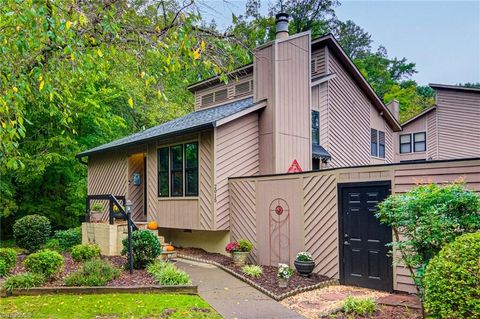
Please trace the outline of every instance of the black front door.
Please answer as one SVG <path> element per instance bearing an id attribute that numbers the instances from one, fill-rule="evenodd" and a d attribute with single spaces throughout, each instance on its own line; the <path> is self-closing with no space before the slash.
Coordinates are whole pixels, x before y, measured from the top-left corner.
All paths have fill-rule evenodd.
<path id="1" fill-rule="evenodd" d="M 392 233 L 391 228 L 380 223 L 374 214 L 377 208 L 377 204 L 387 197 L 390 193 L 390 182 L 369 182 L 365 183 L 338 184 L 339 200 L 339 208 L 340 232 L 339 236 L 341 269 L 340 270 L 340 280 L 342 284 L 351 285 L 388 291 L 393 291 L 393 279 L 392 260 L 388 253 L 389 248 L 385 245 L 392 241 Z"/>

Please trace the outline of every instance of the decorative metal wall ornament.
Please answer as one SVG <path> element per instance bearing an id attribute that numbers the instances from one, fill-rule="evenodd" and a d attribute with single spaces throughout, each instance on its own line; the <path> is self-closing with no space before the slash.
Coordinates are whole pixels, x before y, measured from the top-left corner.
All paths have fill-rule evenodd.
<path id="1" fill-rule="evenodd" d="M 285 263 L 290 264 L 290 211 L 288 203 L 284 199 L 276 198 L 269 204 L 269 245 L 270 255 L 269 257 L 270 265 L 276 265 L 279 263 Z"/>

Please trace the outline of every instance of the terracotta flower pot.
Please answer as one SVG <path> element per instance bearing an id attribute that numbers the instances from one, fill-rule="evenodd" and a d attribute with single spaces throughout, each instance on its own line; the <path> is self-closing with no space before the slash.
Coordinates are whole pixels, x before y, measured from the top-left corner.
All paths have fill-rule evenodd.
<path id="1" fill-rule="evenodd" d="M 232 255 L 234 265 L 239 266 L 244 266 L 247 258 L 249 254 L 249 252 L 233 252 Z"/>
<path id="2" fill-rule="evenodd" d="M 280 277 L 278 277 L 278 283 L 279 287 L 284 288 L 288 286 L 288 283 L 289 279 Z"/>
<path id="3" fill-rule="evenodd" d="M 315 267 L 315 262 L 313 261 L 301 261 L 295 260 L 294 263 L 296 269 L 299 275 L 306 277 L 310 275 Z"/>

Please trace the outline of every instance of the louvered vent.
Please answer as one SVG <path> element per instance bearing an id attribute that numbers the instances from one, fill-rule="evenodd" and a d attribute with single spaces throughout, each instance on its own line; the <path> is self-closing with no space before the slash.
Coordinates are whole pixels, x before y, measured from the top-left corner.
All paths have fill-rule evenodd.
<path id="1" fill-rule="evenodd" d="M 210 104 L 213 103 L 214 98 L 214 94 L 212 93 L 208 93 L 210 94 L 203 95 L 201 99 L 202 103 L 202 106 L 205 106 Z"/>
<path id="2" fill-rule="evenodd" d="M 215 102 L 218 102 L 223 101 L 227 99 L 227 89 L 223 89 L 215 92 Z"/>
<path id="3" fill-rule="evenodd" d="M 316 59 L 312 59 L 311 62 L 311 72 L 312 74 L 316 73 Z"/>
<path id="4" fill-rule="evenodd" d="M 250 81 L 246 82 L 240 84 L 237 84 L 235 87 L 235 96 L 237 96 L 245 94 L 250 92 L 251 91 L 250 86 Z"/>

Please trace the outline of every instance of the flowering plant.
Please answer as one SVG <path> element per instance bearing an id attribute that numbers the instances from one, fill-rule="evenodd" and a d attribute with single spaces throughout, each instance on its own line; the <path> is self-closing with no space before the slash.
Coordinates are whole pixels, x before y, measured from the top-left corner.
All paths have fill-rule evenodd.
<path id="1" fill-rule="evenodd" d="M 225 250 L 227 251 L 225 252 L 232 253 L 240 250 L 240 246 L 239 246 L 238 242 L 231 242 L 227 244 Z"/>
<path id="2" fill-rule="evenodd" d="M 277 277 L 280 278 L 288 279 L 293 275 L 293 271 L 287 264 L 279 263 L 278 268 Z"/>
<path id="3" fill-rule="evenodd" d="M 307 252 L 299 252 L 296 256 L 296 260 L 298 261 L 302 261 L 304 262 L 309 261 L 313 261 L 313 258 L 311 253 Z"/>

